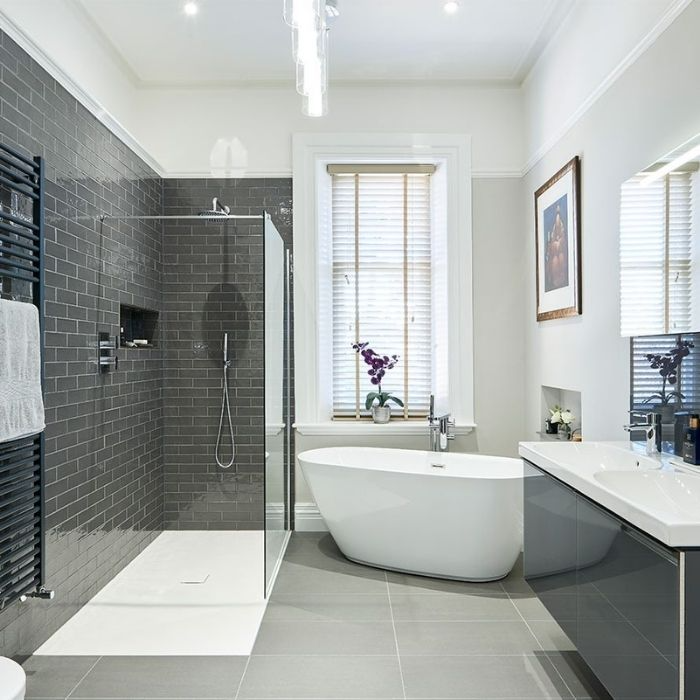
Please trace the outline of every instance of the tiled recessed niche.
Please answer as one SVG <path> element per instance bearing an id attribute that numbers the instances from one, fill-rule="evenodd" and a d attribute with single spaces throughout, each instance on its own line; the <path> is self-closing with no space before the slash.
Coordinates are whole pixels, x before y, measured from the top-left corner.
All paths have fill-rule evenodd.
<path id="1" fill-rule="evenodd" d="M 152 310 L 129 306 L 120 305 L 120 347 L 134 347 L 133 342 L 147 340 L 147 346 L 140 343 L 135 347 L 152 347 L 156 344 L 158 323 L 158 312 Z"/>

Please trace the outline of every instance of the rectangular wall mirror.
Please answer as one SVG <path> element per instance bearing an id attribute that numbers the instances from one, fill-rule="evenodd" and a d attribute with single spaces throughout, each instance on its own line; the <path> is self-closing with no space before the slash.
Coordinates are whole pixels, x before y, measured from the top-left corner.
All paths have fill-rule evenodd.
<path id="1" fill-rule="evenodd" d="M 620 259 L 621 335 L 628 336 L 686 333 L 700 330 L 700 167 L 700 133 L 628 180 L 621 186 L 620 219 Z"/>

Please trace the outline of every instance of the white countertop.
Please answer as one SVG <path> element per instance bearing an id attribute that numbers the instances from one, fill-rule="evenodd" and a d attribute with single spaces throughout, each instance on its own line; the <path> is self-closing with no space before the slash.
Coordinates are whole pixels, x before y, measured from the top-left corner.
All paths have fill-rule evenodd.
<path id="1" fill-rule="evenodd" d="M 677 548 L 700 547 L 700 468 L 684 464 L 677 456 L 662 454 L 647 456 L 643 445 L 627 442 L 521 442 L 519 446 L 520 456 L 668 546 Z"/>

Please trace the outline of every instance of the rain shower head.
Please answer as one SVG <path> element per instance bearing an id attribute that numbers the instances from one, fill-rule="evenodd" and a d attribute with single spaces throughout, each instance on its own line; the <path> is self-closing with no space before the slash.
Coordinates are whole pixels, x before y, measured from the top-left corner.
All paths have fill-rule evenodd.
<path id="1" fill-rule="evenodd" d="M 217 197 L 214 197 L 212 201 L 212 208 L 209 210 L 205 210 L 198 213 L 199 216 L 206 218 L 212 218 L 226 216 L 230 215 L 230 207 L 226 205 L 222 205 L 219 201 Z"/>

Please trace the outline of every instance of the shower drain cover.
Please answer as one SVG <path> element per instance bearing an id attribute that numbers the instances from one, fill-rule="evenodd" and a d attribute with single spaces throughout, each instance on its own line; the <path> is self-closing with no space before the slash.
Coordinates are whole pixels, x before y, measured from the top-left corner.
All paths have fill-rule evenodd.
<path id="1" fill-rule="evenodd" d="M 193 574 L 190 574 L 180 579 L 180 583 L 183 584 L 193 585 L 202 584 L 206 583 L 210 575 L 209 573 L 197 573 Z"/>

